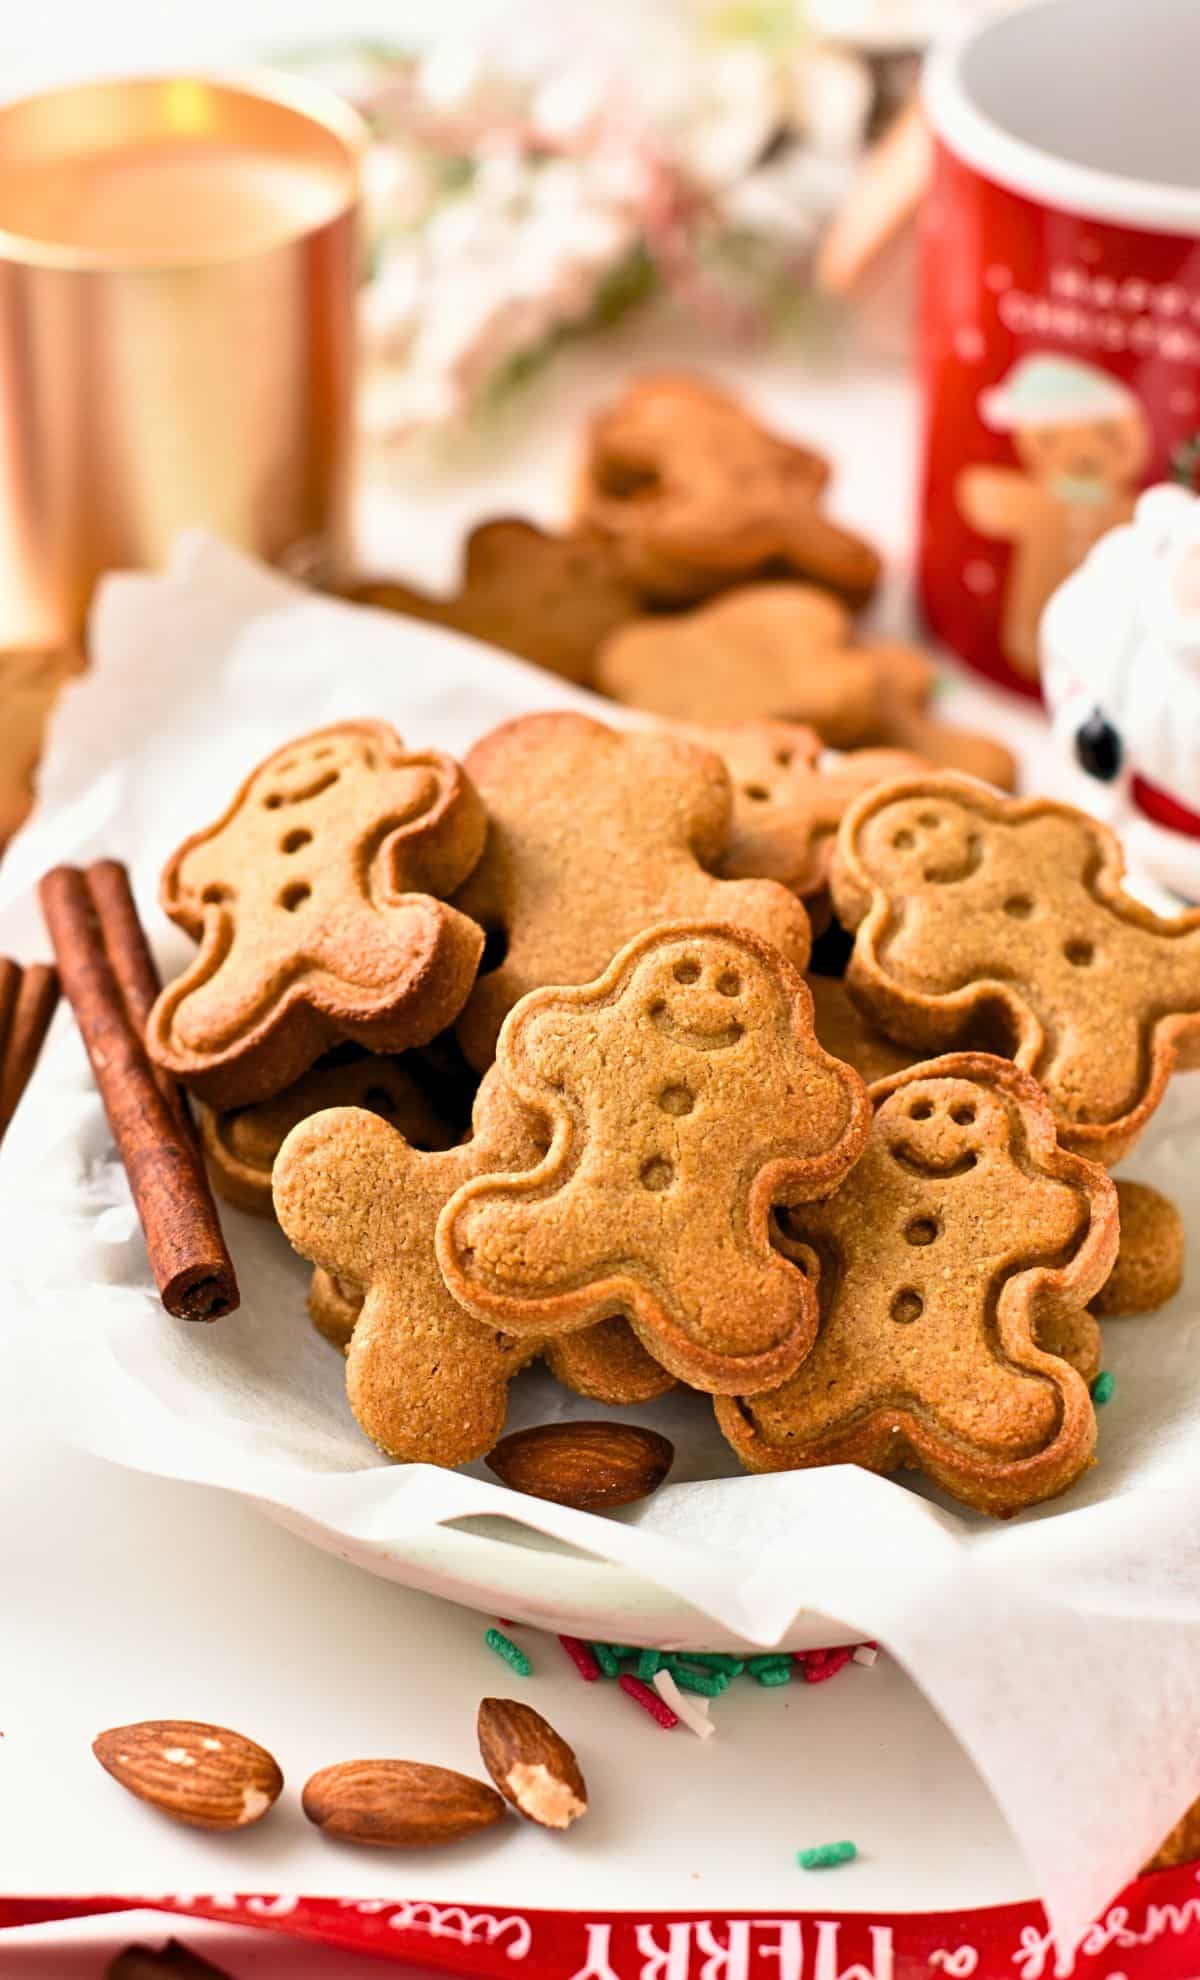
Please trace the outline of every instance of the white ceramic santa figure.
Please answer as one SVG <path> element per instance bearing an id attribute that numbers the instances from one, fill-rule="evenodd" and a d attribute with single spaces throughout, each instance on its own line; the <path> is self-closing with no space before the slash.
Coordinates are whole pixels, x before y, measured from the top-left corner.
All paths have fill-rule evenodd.
<path id="1" fill-rule="evenodd" d="M 1079 775 L 1072 795 L 1113 824 L 1125 842 L 1130 865 L 1185 901 L 1200 902 L 1200 499 L 1182 486 L 1163 485 L 1141 495 L 1132 521 L 1108 532 L 1055 592 L 1043 613 L 1040 630 L 1041 678 L 1057 741 Z"/>

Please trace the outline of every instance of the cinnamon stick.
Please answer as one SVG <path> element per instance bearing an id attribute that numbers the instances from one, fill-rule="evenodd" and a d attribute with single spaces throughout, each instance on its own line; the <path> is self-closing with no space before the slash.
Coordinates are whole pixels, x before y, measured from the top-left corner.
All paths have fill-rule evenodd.
<path id="1" fill-rule="evenodd" d="M 144 1038 L 149 1015 L 161 988 L 161 979 L 136 908 L 126 868 L 116 860 L 101 860 L 86 868 L 86 876 L 101 935 L 128 1016 L 139 1038 Z M 187 1098 L 177 1081 L 150 1061 L 152 1077 L 198 1151 L 199 1140 Z"/>
<path id="2" fill-rule="evenodd" d="M 164 1306 L 174 1317 L 208 1322 L 234 1309 L 240 1303 L 236 1278 L 193 1133 L 160 1087 L 145 1049 L 142 1023 L 135 1015 L 143 966 L 136 952 L 146 939 L 112 912 L 111 876 L 101 875 L 98 903 L 90 871 L 60 866 L 42 878 L 39 893 L 65 996 L 72 1005 L 143 1228 L 149 1259 Z"/>
<path id="3" fill-rule="evenodd" d="M 59 982 L 56 970 L 48 964 L 33 964 L 18 972 L 19 981 L 0 1055 L 0 1139 L 5 1134 L 24 1092 L 37 1061 L 59 998 Z"/>

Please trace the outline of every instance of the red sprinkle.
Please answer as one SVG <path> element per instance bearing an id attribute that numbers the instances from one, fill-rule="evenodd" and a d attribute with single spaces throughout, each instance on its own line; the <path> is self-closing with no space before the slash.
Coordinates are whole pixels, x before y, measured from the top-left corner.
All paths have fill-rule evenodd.
<path id="1" fill-rule="evenodd" d="M 629 1673 L 624 1673 L 619 1679 L 620 1688 L 644 1709 L 664 1729 L 674 1728 L 678 1723 L 677 1716 L 656 1691 Z"/>
<path id="2" fill-rule="evenodd" d="M 558 1640 L 576 1667 L 580 1675 L 585 1681 L 592 1682 L 598 1680 L 600 1673 L 599 1666 L 589 1646 L 573 1636 L 560 1635 Z"/>
<path id="3" fill-rule="evenodd" d="M 809 1683 L 821 1682 L 832 1678 L 851 1661 L 853 1652 L 851 1647 L 838 1647 L 797 1654 L 795 1660 L 801 1665 L 805 1681 Z"/>

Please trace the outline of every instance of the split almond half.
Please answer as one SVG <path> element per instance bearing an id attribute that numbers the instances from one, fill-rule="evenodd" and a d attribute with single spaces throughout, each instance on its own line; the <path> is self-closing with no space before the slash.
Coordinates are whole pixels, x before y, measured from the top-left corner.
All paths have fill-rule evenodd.
<path id="1" fill-rule="evenodd" d="M 547 1828 L 565 1830 L 588 1811 L 587 1788 L 574 1752 L 557 1732 L 537 1711 L 519 1701 L 489 1697 L 480 1702 L 477 1727 L 480 1750 L 485 1766 L 503 1797 L 525 1818 Z"/>
<path id="2" fill-rule="evenodd" d="M 99 1764 L 127 1791 L 180 1822 L 207 1829 L 232 1830 L 252 1824 L 266 1814 L 283 1789 L 283 1774 L 271 1754 L 258 1744 L 229 1729 L 201 1722 L 151 1720 L 103 1731 L 92 1744 Z"/>
<path id="3" fill-rule="evenodd" d="M 311 1776 L 301 1795 L 304 1814 L 326 1835 L 352 1843 L 388 1847 L 435 1847 L 459 1841 L 499 1821 L 505 1813 L 502 1797 L 480 1781 L 443 1767 L 399 1760 L 359 1760 L 332 1765 Z"/>
<path id="4" fill-rule="evenodd" d="M 581 1421 L 537 1426 L 502 1438 L 487 1458 L 487 1464 L 503 1484 L 519 1492 L 583 1510 L 604 1510 L 635 1502 L 653 1493 L 667 1476 L 674 1458 L 673 1444 L 659 1434 L 637 1426 L 599 1421 Z"/>

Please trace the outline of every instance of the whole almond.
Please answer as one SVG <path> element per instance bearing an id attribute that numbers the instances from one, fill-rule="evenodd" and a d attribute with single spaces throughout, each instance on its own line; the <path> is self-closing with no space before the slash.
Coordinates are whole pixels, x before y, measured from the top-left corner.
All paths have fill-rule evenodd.
<path id="1" fill-rule="evenodd" d="M 305 1815 L 325 1834 L 344 1841 L 377 1846 L 433 1847 L 456 1842 L 494 1824 L 504 1816 L 504 1803 L 497 1793 L 480 1781 L 443 1767 L 399 1760 L 362 1760 L 339 1763 L 316 1772 L 306 1784 L 301 1798 Z"/>
<path id="2" fill-rule="evenodd" d="M 632 1503 L 653 1493 L 667 1476 L 674 1458 L 673 1444 L 655 1432 L 635 1426 L 599 1421 L 579 1421 L 538 1426 L 502 1438 L 487 1458 L 487 1464 L 502 1483 L 519 1492 L 583 1510 L 602 1510 Z"/>
<path id="3" fill-rule="evenodd" d="M 92 1744 L 99 1764 L 125 1789 L 178 1821 L 206 1829 L 231 1830 L 255 1823 L 270 1809 L 283 1788 L 283 1774 L 271 1754 L 258 1744 L 229 1729 L 202 1722 L 151 1720 L 103 1731 Z"/>
<path id="4" fill-rule="evenodd" d="M 480 1750 L 485 1766 L 503 1797 L 524 1817 L 546 1828 L 567 1829 L 588 1810 L 587 1788 L 574 1752 L 560 1735 L 535 1709 L 520 1701 L 488 1697 L 480 1703 L 477 1728 Z"/>

